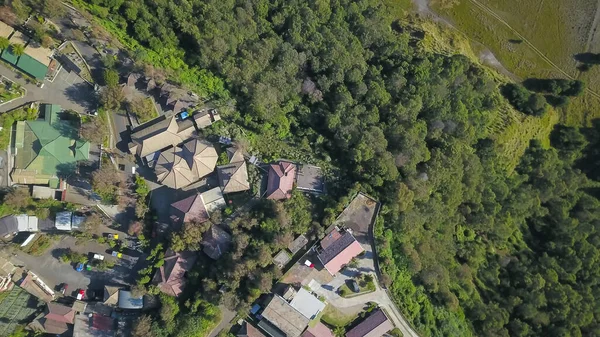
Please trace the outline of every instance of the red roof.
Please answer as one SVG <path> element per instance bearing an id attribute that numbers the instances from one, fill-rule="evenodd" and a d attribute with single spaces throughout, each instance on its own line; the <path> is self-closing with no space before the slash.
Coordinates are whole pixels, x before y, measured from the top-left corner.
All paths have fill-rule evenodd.
<path id="1" fill-rule="evenodd" d="M 59 322 L 73 324 L 74 319 L 75 315 L 75 311 L 70 307 L 65 306 L 57 303 L 48 303 L 46 316 L 44 316 L 47 320 L 51 320 Z"/>
<path id="2" fill-rule="evenodd" d="M 342 236 L 342 235 L 338 230 L 334 230 L 328 234 L 322 239 L 320 243 L 322 248 L 326 249 Z"/>
<path id="3" fill-rule="evenodd" d="M 101 315 L 94 313 L 92 317 L 92 325 L 93 329 L 99 330 L 102 331 L 113 331 L 114 329 L 114 319 L 110 317 Z"/>
<path id="4" fill-rule="evenodd" d="M 331 243 L 318 254 L 318 258 L 328 271 L 333 275 L 337 273 L 341 268 L 347 264 L 355 257 L 364 251 L 364 250 L 360 244 L 350 232 L 344 232 L 341 237 Z"/>
<path id="5" fill-rule="evenodd" d="M 269 169 L 267 189 L 267 199 L 272 199 L 277 200 L 290 198 L 296 174 L 296 164 L 281 161 L 275 164 L 271 164 Z"/>

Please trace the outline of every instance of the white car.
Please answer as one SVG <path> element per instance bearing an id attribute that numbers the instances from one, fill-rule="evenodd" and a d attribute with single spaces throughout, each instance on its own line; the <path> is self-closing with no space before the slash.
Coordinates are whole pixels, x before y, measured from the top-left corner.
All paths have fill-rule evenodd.
<path id="1" fill-rule="evenodd" d="M 100 254 L 94 254 L 93 258 L 99 260 L 103 260 L 105 259 L 104 255 Z"/>

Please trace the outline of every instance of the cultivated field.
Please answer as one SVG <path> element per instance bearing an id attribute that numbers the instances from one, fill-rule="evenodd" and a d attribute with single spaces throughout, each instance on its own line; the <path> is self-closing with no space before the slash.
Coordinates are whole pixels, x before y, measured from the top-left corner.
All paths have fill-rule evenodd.
<path id="1" fill-rule="evenodd" d="M 600 34 L 597 30 L 600 20 L 599 0 L 595 0 L 430 0 L 430 7 L 437 13 L 448 20 L 459 30 L 474 40 L 488 47 L 506 68 L 522 79 L 532 77 L 555 78 L 578 78 L 586 82 L 590 90 L 582 97 L 574 99 L 568 107 L 559 112 L 561 121 L 574 125 L 588 124 L 592 119 L 600 117 L 600 66 L 595 66 L 586 72 L 580 72 L 574 55 L 587 52 L 600 53 Z"/>
<path id="2" fill-rule="evenodd" d="M 17 325 L 21 324 L 21 325 L 29 323 L 35 315 L 41 308 L 39 306 L 40 304 L 37 299 L 18 286 L 14 286 L 10 291 L 3 293 L 0 299 L 0 336 L 8 336 L 14 331 Z"/>

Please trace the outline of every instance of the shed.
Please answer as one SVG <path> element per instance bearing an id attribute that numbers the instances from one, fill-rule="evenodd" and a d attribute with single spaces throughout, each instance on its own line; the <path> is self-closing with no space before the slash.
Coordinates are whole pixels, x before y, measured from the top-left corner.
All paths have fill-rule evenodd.
<path id="1" fill-rule="evenodd" d="M 86 219 L 86 217 L 73 214 L 72 217 L 71 225 L 71 229 L 76 230 L 78 230 L 83 223 Z"/>
<path id="2" fill-rule="evenodd" d="M 56 190 L 46 186 L 42 186 L 34 185 L 33 188 L 32 193 L 32 197 L 35 199 L 54 199 L 55 191 Z"/>
<path id="3" fill-rule="evenodd" d="M 304 248 L 307 243 L 308 243 L 308 239 L 303 235 L 300 235 L 292 242 L 288 245 L 288 248 L 291 252 L 294 255 L 303 248 Z"/>
<path id="4" fill-rule="evenodd" d="M 38 218 L 34 216 L 29 216 L 26 214 L 16 215 L 17 224 L 19 233 L 20 232 L 37 232 L 38 230 Z"/>
<path id="5" fill-rule="evenodd" d="M 277 266 L 280 269 L 284 268 L 291 259 L 291 257 L 285 250 L 281 250 L 273 259 L 274 262 Z"/>

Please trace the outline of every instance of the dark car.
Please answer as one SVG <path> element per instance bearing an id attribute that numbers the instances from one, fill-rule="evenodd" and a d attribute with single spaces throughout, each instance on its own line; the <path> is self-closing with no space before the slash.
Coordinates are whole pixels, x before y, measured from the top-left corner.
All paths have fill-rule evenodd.
<path id="1" fill-rule="evenodd" d="M 349 288 L 356 293 L 360 292 L 360 289 L 356 280 L 350 280 L 348 283 Z"/>
<path id="2" fill-rule="evenodd" d="M 103 289 L 94 289 L 92 290 L 88 290 L 88 292 L 87 297 L 89 301 L 102 301 L 104 296 L 104 292 Z"/>

